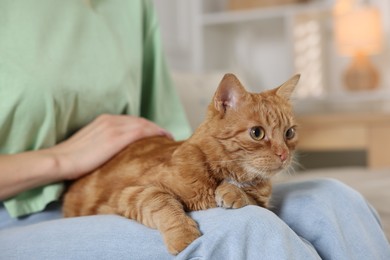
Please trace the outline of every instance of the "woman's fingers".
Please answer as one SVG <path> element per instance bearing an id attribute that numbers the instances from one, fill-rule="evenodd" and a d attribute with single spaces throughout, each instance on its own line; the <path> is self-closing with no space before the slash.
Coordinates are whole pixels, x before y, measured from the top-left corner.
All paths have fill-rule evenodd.
<path id="1" fill-rule="evenodd" d="M 65 180 L 77 178 L 93 170 L 105 162 L 129 144 L 146 137 L 157 136 L 165 136 L 172 138 L 171 134 L 162 128 L 150 121 L 142 118 L 132 116 L 118 115 L 102 115 L 67 140 L 49 150 L 57 157 L 62 167 Z"/>

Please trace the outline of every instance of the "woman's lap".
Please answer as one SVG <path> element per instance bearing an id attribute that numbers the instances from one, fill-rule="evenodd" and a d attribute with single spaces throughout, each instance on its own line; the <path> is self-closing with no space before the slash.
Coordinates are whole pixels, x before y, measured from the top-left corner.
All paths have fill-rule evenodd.
<path id="1" fill-rule="evenodd" d="M 320 256 L 324 259 L 390 259 L 390 246 L 382 229 L 380 221 L 376 212 L 359 193 L 339 181 L 327 179 L 302 182 L 283 184 L 275 186 L 273 200 L 274 212 L 298 234 L 308 240 L 316 249 Z"/>
<path id="2" fill-rule="evenodd" d="M 178 256 L 179 259 L 256 259 L 260 258 L 265 259 L 319 259 L 317 252 L 324 258 L 374 259 L 387 259 L 390 255 L 389 246 L 377 220 L 370 207 L 359 194 L 337 182 L 324 180 L 276 185 L 273 197 L 274 211 L 279 217 L 270 211 L 259 207 L 250 206 L 235 210 L 215 209 L 189 213 L 198 222 L 203 235 L 195 241 Z M 126 259 L 166 259 L 173 258 L 167 252 L 158 231 L 118 216 L 96 216 L 62 219 L 58 205 L 53 205 L 48 211 L 34 215 L 19 221 L 5 222 L 10 219 L 4 216 L 4 209 L 0 209 L 0 225 L 15 226 L 0 231 L 0 255 L 20 259 L 64 258 L 93 259 L 105 258 Z"/>

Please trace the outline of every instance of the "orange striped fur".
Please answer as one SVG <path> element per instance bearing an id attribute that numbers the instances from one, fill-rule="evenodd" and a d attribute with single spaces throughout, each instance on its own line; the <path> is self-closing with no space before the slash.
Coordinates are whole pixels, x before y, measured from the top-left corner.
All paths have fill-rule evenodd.
<path id="1" fill-rule="evenodd" d="M 164 137 L 156 137 L 144 139 L 131 144 L 112 159 L 97 170 L 71 184 L 64 197 L 63 212 L 66 217 L 100 214 L 117 214 L 137 221 L 145 225 L 159 230 L 170 253 L 177 254 L 193 241 L 201 235 L 196 222 L 185 213 L 189 211 L 202 210 L 219 206 L 226 208 L 239 208 L 250 204 L 267 207 L 272 190 L 270 178 L 276 173 L 286 168 L 290 165 L 298 137 L 295 133 L 295 123 L 289 98 L 300 77 L 296 75 L 278 88 L 257 94 L 247 92 L 236 77 L 232 74 L 226 74 L 220 84 L 208 109 L 207 117 L 190 138 L 182 142 L 176 142 Z"/>

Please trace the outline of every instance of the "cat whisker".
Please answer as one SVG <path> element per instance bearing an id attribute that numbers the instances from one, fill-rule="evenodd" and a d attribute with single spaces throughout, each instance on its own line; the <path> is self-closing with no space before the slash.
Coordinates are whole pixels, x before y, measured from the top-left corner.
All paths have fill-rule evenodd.
<path id="1" fill-rule="evenodd" d="M 292 159 L 292 162 L 296 168 L 305 170 L 304 169 L 306 168 L 299 162 L 299 157 L 302 157 L 302 154 L 298 153 L 294 153 L 294 155 Z"/>
<path id="2" fill-rule="evenodd" d="M 294 167 L 292 162 L 283 172 L 284 173 L 289 176 L 291 176 L 295 175 L 296 172 Z"/>
<path id="3" fill-rule="evenodd" d="M 294 174 L 295 173 L 297 169 L 304 169 L 304 166 L 295 158 L 293 158 L 290 164 L 289 169 L 290 167 L 292 171 L 293 169 Z"/>

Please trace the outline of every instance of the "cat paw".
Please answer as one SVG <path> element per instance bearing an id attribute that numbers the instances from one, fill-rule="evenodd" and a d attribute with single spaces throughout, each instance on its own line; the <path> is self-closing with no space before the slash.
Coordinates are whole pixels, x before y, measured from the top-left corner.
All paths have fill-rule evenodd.
<path id="1" fill-rule="evenodd" d="M 256 204 L 253 199 L 249 197 L 246 193 L 237 187 L 233 185 L 227 184 L 229 183 L 225 183 L 219 186 L 218 186 L 215 192 L 215 198 L 217 205 L 217 206 L 225 208 L 240 208 L 251 204 L 255 205 Z"/>
<path id="2" fill-rule="evenodd" d="M 201 234 L 197 226 L 195 221 L 190 221 L 193 222 L 188 225 L 188 223 L 183 224 L 177 228 L 173 228 L 168 231 L 164 234 L 164 240 L 168 250 L 171 254 L 176 255 L 180 253 L 182 251 L 190 244 L 199 237 L 201 236 Z"/>

